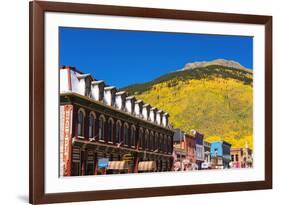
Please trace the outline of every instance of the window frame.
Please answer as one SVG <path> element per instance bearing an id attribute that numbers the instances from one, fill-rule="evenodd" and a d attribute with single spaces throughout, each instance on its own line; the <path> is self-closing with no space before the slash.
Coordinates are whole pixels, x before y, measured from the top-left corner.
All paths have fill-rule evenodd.
<path id="1" fill-rule="evenodd" d="M 89 115 L 88 122 L 88 138 L 91 139 L 95 138 L 96 136 L 96 116 L 95 112 L 91 111 Z M 93 124 L 91 124 L 91 117 L 94 117 L 92 118 L 93 120 Z M 91 137 L 90 132 L 90 130 L 92 135 Z"/>
<path id="2" fill-rule="evenodd" d="M 124 145 L 126 146 L 130 146 L 130 141 L 129 138 L 130 137 L 129 133 L 130 135 L 129 130 L 130 126 L 129 125 L 127 122 L 125 122 L 123 127 L 124 133 L 123 131 L 124 137 Z"/>
<path id="3" fill-rule="evenodd" d="M 152 151 L 154 151 L 154 133 L 155 132 L 151 131 L 149 137 L 149 142 L 150 146 L 149 144 L 149 149 Z"/>
<path id="4" fill-rule="evenodd" d="M 145 143 L 144 148 L 145 150 L 149 150 L 149 139 L 150 133 L 148 129 L 145 130 L 144 141 Z"/>
<path id="5" fill-rule="evenodd" d="M 115 139 L 115 143 L 122 143 L 122 122 L 119 120 L 116 121 L 116 126 Z"/>
<path id="6" fill-rule="evenodd" d="M 86 114 L 84 109 L 82 108 L 80 108 L 77 113 L 77 136 L 84 137 L 85 133 L 85 120 Z M 83 114 L 82 119 L 82 125 L 80 125 L 81 121 L 80 123 L 80 113 L 82 113 Z"/>
<path id="7" fill-rule="evenodd" d="M 99 116 L 99 122 L 98 127 L 99 125 L 98 134 L 98 140 L 101 141 L 105 141 L 105 125 L 106 119 L 104 115 L 103 114 Z M 102 125 L 103 125 L 101 129 L 101 123 L 102 121 Z"/>
<path id="8" fill-rule="evenodd" d="M 107 122 L 108 127 L 107 125 L 108 135 L 108 140 L 107 138 L 108 143 L 113 143 L 114 141 L 114 122 L 113 118 L 110 117 Z M 111 121 L 111 125 L 110 123 Z"/>
<path id="9" fill-rule="evenodd" d="M 131 137 L 130 142 L 130 146 L 134 148 L 136 147 L 136 126 L 134 125 L 132 125 L 130 131 L 130 139 Z"/>
<path id="10" fill-rule="evenodd" d="M 138 131 L 138 135 L 137 146 L 141 149 L 145 148 L 144 147 L 144 130 L 141 126 Z"/>

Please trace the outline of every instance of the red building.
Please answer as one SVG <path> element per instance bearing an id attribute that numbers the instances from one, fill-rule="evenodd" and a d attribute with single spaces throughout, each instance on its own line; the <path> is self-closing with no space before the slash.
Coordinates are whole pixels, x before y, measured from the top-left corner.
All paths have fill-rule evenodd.
<path id="1" fill-rule="evenodd" d="M 134 96 L 127 96 L 127 93 L 123 91 L 118 92 L 116 88 L 111 86 L 107 86 L 103 81 L 98 81 L 88 74 L 84 74 L 76 69 L 69 67 L 62 67 L 60 70 L 60 176 L 66 176 L 89 175 L 103 174 L 162 171 L 170 171 L 172 167 L 173 137 L 173 131 L 168 123 L 168 114 L 163 111 L 145 104 L 140 100 L 136 100 Z"/>
<path id="2" fill-rule="evenodd" d="M 186 137 L 186 150 L 188 162 L 189 163 L 188 165 L 188 169 L 192 170 L 193 168 L 194 170 L 194 166 L 196 162 L 196 145 L 195 138 L 191 135 L 187 134 L 185 135 Z"/>
<path id="3" fill-rule="evenodd" d="M 190 135 L 185 133 L 179 129 L 176 129 L 176 131 L 174 135 L 174 169 L 177 170 L 192 170 L 196 169 L 196 146 L 195 139 L 194 137 Z"/>

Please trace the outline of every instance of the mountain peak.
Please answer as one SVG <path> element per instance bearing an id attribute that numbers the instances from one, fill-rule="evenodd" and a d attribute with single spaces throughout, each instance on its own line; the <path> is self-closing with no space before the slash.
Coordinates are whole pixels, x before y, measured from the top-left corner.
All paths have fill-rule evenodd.
<path id="1" fill-rule="evenodd" d="M 213 65 L 216 65 L 228 67 L 239 69 L 245 70 L 249 72 L 249 71 L 251 72 L 252 71 L 243 66 L 239 63 L 235 61 L 231 60 L 221 59 L 216 59 L 212 61 L 204 61 L 189 63 L 186 64 L 182 70 L 187 70 L 196 68 L 201 67 L 205 67 Z"/>

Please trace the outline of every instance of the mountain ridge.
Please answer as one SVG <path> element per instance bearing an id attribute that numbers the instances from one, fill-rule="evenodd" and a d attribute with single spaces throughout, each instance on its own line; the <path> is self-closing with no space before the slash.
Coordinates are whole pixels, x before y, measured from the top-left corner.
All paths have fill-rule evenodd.
<path id="1" fill-rule="evenodd" d="M 221 59 L 214 59 L 216 60 L 208 61 L 199 61 L 185 64 L 184 68 L 180 69 L 182 70 L 186 70 L 201 67 L 206 67 L 212 65 L 222 66 L 227 67 L 238 69 L 244 70 L 252 73 L 252 70 L 243 66 L 239 63 L 235 61 L 231 60 Z"/>
<path id="2" fill-rule="evenodd" d="M 218 76 L 224 78 L 232 78 L 243 81 L 246 84 L 252 84 L 252 71 L 245 68 L 236 68 L 228 67 L 220 65 L 207 65 L 203 67 L 195 67 L 187 69 L 184 69 L 169 73 L 162 75 L 158 77 L 153 80 L 143 83 L 139 83 L 130 85 L 122 88 L 119 90 L 126 90 L 128 93 L 133 95 L 136 91 L 141 92 L 143 92 L 149 89 L 155 84 L 170 80 L 170 79 L 174 78 L 190 80 L 193 79 L 200 79 L 209 78 L 213 76 Z"/>
<path id="3" fill-rule="evenodd" d="M 174 128 L 179 128 L 187 132 L 193 129 L 205 134 L 205 139 L 210 142 L 223 139 L 231 143 L 235 147 L 242 147 L 247 143 L 252 149 L 253 145 L 253 126 L 252 122 L 253 108 L 253 86 L 252 88 L 253 78 L 252 73 L 247 70 L 243 69 L 226 67 L 221 65 L 206 65 L 208 66 L 192 68 L 166 74 L 146 83 L 128 86 L 124 89 L 133 95 L 147 103 L 164 110 L 170 113 L 170 121 Z"/>

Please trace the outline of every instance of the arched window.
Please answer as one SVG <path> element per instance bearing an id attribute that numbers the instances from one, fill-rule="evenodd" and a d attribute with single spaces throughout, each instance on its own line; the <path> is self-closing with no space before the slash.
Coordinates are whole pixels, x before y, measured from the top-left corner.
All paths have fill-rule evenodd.
<path id="1" fill-rule="evenodd" d="M 147 129 L 145 132 L 145 141 L 144 145 L 146 150 L 150 149 L 149 148 L 149 132 Z"/>
<path id="2" fill-rule="evenodd" d="M 159 151 L 163 151 L 162 148 L 163 140 L 163 136 L 164 135 L 160 134 L 159 139 L 159 143 L 158 147 Z"/>
<path id="3" fill-rule="evenodd" d="M 154 135 L 152 131 L 150 134 L 150 141 L 149 139 L 150 143 L 149 141 L 150 144 L 149 149 L 150 147 L 150 150 L 154 151 Z"/>
<path id="4" fill-rule="evenodd" d="M 130 136 L 131 140 L 131 146 L 135 147 L 136 145 L 136 128 L 133 124 L 131 127 L 131 138 Z"/>
<path id="5" fill-rule="evenodd" d="M 159 137 L 157 133 L 156 132 L 154 139 L 154 149 L 158 151 L 159 151 L 158 146 L 158 141 Z"/>
<path id="6" fill-rule="evenodd" d="M 167 152 L 167 136 L 164 135 L 163 146 L 163 151 L 166 152 Z"/>
<path id="7" fill-rule="evenodd" d="M 78 136 L 84 136 L 84 121 L 85 115 L 84 110 L 80 109 L 78 112 L 77 128 L 77 132 Z"/>
<path id="8" fill-rule="evenodd" d="M 95 136 L 95 125 L 96 117 L 95 113 L 91 112 L 89 118 L 89 127 L 88 134 L 89 138 L 94 138 Z"/>
<path id="9" fill-rule="evenodd" d="M 121 143 L 122 142 L 121 135 L 121 127 L 122 125 L 120 121 L 118 120 L 116 123 L 116 140 L 115 138 L 116 143 Z"/>
<path id="10" fill-rule="evenodd" d="M 105 136 L 105 118 L 102 114 L 99 118 L 99 140 L 104 140 Z"/>
<path id="11" fill-rule="evenodd" d="M 124 125 L 124 137 L 125 141 L 124 144 L 129 146 L 129 142 L 130 144 L 129 139 L 129 126 L 126 122 Z"/>
<path id="12" fill-rule="evenodd" d="M 112 118 L 111 117 L 108 121 L 108 140 L 109 142 L 113 142 L 113 136 L 114 126 L 114 122 Z"/>
<path id="13" fill-rule="evenodd" d="M 166 151 L 165 150 L 165 136 L 163 134 L 162 138 L 162 142 L 161 147 L 162 152 Z"/>
<path id="14" fill-rule="evenodd" d="M 170 153 L 171 151 L 171 138 L 169 135 L 167 142 L 167 152 Z"/>
<path id="15" fill-rule="evenodd" d="M 138 144 L 140 148 L 145 148 L 143 147 L 144 145 L 144 141 L 143 137 L 144 139 L 143 134 L 143 128 L 139 128 L 138 139 Z"/>

